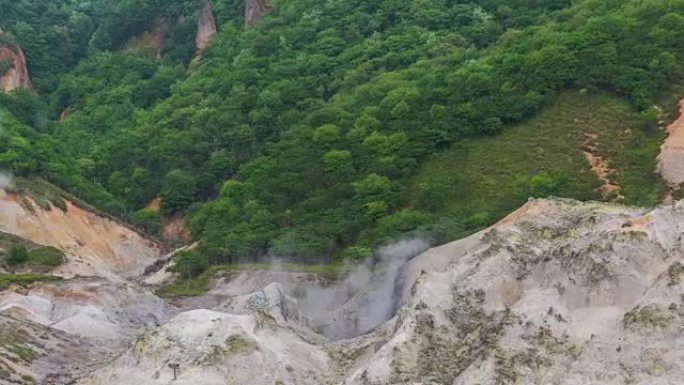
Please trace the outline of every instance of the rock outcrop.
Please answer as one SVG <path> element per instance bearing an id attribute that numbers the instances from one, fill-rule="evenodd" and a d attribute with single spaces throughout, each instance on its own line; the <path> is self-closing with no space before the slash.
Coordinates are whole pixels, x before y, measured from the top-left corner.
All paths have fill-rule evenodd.
<path id="1" fill-rule="evenodd" d="M 217 385 L 234 384 L 324 384 L 327 377 L 326 371 L 332 366 L 331 358 L 324 350 L 322 345 L 316 346 L 303 338 L 289 321 L 296 319 L 296 307 L 294 300 L 282 294 L 284 288 L 277 284 L 272 284 L 255 293 L 236 297 L 224 304 L 226 311 L 202 309 L 191 310 L 178 315 L 165 325 L 138 339 L 135 345 L 111 365 L 96 372 L 81 383 L 106 385 L 141 384 Z M 168 364 L 175 364 L 180 366 L 177 380 Z"/>
<path id="2" fill-rule="evenodd" d="M 246 0 L 245 13 L 245 25 L 249 26 L 253 25 L 259 21 L 264 13 L 270 11 L 271 7 L 266 0 Z"/>
<path id="3" fill-rule="evenodd" d="M 171 313 L 164 301 L 144 289 L 130 283 L 116 283 L 100 278 L 80 278 L 53 283 L 37 284 L 23 292 L 5 291 L 0 293 L 0 313 L 55 329 L 82 338 L 112 345 L 126 345 L 128 340 L 136 337 L 148 327 L 160 326 L 169 320 Z"/>
<path id="4" fill-rule="evenodd" d="M 0 231 L 15 235 L 40 245 L 51 246 L 63 251 L 67 256 L 67 262 L 57 270 L 56 274 L 66 277 L 81 276 L 99 276 L 119 280 L 121 276 L 126 277 L 139 275 L 160 256 L 159 246 L 136 232 L 110 219 L 88 211 L 64 199 L 64 208 L 59 208 L 48 202 L 37 203 L 30 195 L 20 195 L 0 190 Z"/>
<path id="5" fill-rule="evenodd" d="M 62 123 L 70 116 L 70 106 L 65 106 L 60 114 L 59 122 Z"/>
<path id="6" fill-rule="evenodd" d="M 393 334 L 382 347 L 369 355 L 342 384 L 378 384 L 428 382 L 459 384 L 529 383 L 534 384 L 674 384 L 684 373 L 681 361 L 684 357 L 684 304 L 681 265 L 683 261 L 680 224 L 684 218 L 684 204 L 649 211 L 627 208 L 623 206 L 550 200 L 531 202 L 498 225 L 470 238 L 431 250 L 414 261 L 409 274 L 417 278 L 396 318 L 382 329 Z"/>
<path id="7" fill-rule="evenodd" d="M 209 43 L 217 34 L 217 28 L 212 5 L 210 0 L 203 0 L 198 17 L 198 25 L 196 37 L 196 47 L 198 51 L 204 50 Z"/>
<path id="8" fill-rule="evenodd" d="M 0 91 L 9 92 L 21 88 L 30 88 L 31 84 L 27 67 L 26 60 L 23 50 L 21 48 L 13 46 L 6 45 L 4 46 L 0 46 L 0 70 L 4 70 L 0 75 Z"/>
<path id="9" fill-rule="evenodd" d="M 658 171 L 670 188 L 677 190 L 684 181 L 684 99 L 680 103 L 680 114 L 678 118 L 667 127 L 667 137 L 663 143 L 658 159 Z"/>

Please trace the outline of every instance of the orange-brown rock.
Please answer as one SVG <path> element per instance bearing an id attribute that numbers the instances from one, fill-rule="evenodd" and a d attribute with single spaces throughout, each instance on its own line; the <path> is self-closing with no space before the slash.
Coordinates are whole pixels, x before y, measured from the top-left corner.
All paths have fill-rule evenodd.
<path id="1" fill-rule="evenodd" d="M 70 106 L 66 106 L 62 111 L 60 114 L 60 120 L 59 118 L 60 123 L 64 122 L 68 117 L 70 114 Z"/>
<path id="2" fill-rule="evenodd" d="M 203 0 L 199 15 L 198 26 L 196 38 L 196 47 L 198 51 L 202 51 L 215 36 L 216 36 L 217 32 L 216 22 L 214 17 L 212 5 L 209 0 Z"/>
<path id="3" fill-rule="evenodd" d="M 245 15 L 245 24 L 249 26 L 254 24 L 258 22 L 261 18 L 264 13 L 271 9 L 271 6 L 264 0 L 246 0 Z"/>
<path id="4" fill-rule="evenodd" d="M 10 62 L 10 66 L 4 73 L 0 74 L 0 91 L 9 92 L 19 88 L 29 88 L 31 85 L 26 63 L 26 58 L 20 47 L 0 46 L 0 63 Z"/>

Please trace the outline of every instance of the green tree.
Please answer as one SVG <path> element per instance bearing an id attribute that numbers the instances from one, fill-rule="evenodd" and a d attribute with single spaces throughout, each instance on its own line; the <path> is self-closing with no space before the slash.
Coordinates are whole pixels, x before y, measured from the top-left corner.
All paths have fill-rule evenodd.
<path id="1" fill-rule="evenodd" d="M 171 214 L 178 211 L 182 211 L 188 208 L 198 198 L 198 192 L 196 180 L 190 173 L 179 169 L 176 169 L 169 172 L 164 179 L 163 185 L 160 196 L 162 200 L 162 211 L 166 214 Z"/>

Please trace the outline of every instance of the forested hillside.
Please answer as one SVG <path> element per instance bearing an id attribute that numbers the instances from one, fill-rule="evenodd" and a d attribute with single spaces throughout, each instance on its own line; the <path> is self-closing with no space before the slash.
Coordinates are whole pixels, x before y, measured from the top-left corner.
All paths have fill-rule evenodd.
<path id="1" fill-rule="evenodd" d="M 413 233 L 443 242 L 487 226 L 532 196 L 560 196 L 651 205 L 660 199 L 660 183 L 653 174 L 660 138 L 658 122 L 672 105 L 661 105 L 670 85 L 680 81 L 684 60 L 684 0 L 340 0 L 327 2 L 308 0 L 272 0 L 260 21 L 247 25 L 244 0 L 212 0 L 219 34 L 201 51 L 194 43 L 202 0 L 92 1 L 70 0 L 0 0 L 0 44 L 23 48 L 34 87 L 0 95 L 0 169 L 28 178 L 43 178 L 102 209 L 157 233 L 163 218 L 182 215 L 199 247 L 179 262 L 188 271 L 198 271 L 210 264 L 259 259 L 272 255 L 308 262 L 367 258 L 382 243 Z M 603 159 L 614 172 L 612 181 L 601 181 L 591 170 L 591 159 Z M 149 203 L 161 198 L 159 210 Z M 620 189 L 601 189 L 602 182 Z"/>

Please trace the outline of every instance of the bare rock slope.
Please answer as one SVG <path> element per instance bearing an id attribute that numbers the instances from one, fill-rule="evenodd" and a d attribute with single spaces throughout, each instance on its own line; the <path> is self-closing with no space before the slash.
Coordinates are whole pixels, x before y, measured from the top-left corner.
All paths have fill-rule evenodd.
<path id="1" fill-rule="evenodd" d="M 55 273 L 64 277 L 83 276 L 94 276 L 107 277 L 115 280 L 125 277 L 140 275 L 146 266 L 150 265 L 159 257 L 160 251 L 158 245 L 130 229 L 110 219 L 85 210 L 66 200 L 64 209 L 51 205 L 46 208 L 38 203 L 29 196 L 10 193 L 0 190 L 0 231 L 15 235 L 41 245 L 56 247 L 67 254 L 67 263 Z"/>
<path id="2" fill-rule="evenodd" d="M 383 279 L 370 279 L 369 284 L 348 289 L 348 301 L 320 308 L 320 313 L 345 317 L 352 323 L 379 306 L 379 292 L 388 302 L 400 305 L 372 332 L 342 339 L 313 333 L 310 316 L 300 306 L 306 297 L 299 286 L 285 282 L 269 285 L 252 293 L 234 293 L 208 308 L 178 313 L 170 322 L 143 335 L 122 356 L 83 379 L 80 384 L 323 384 L 599 384 L 679 384 L 684 376 L 684 273 L 680 224 L 684 223 L 684 203 L 647 210 L 615 205 L 558 200 L 539 200 L 530 202 L 494 227 L 462 240 L 424 252 L 396 269 L 394 290 L 384 290 Z M 169 364 L 179 364 L 176 382 Z"/>

